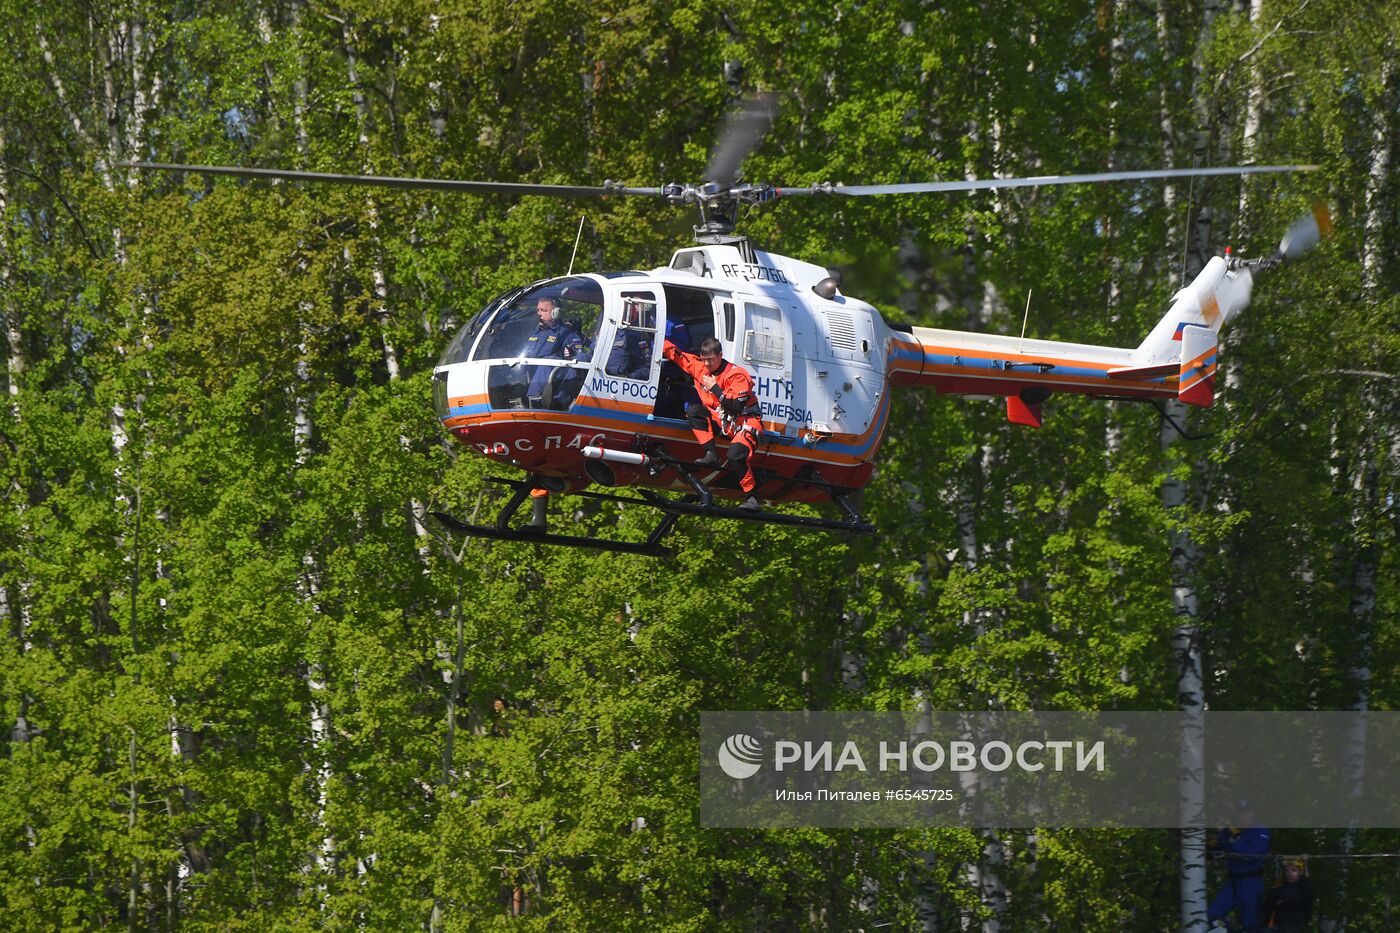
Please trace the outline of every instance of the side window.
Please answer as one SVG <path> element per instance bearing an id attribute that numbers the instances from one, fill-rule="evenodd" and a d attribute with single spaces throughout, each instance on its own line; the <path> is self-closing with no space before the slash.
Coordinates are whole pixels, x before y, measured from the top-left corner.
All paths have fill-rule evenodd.
<path id="1" fill-rule="evenodd" d="M 745 309 L 748 327 L 744 334 L 743 360 L 756 364 L 781 368 L 785 365 L 785 338 L 780 311 L 776 308 L 745 302 Z"/>
<path id="2" fill-rule="evenodd" d="M 723 304 L 724 322 L 724 339 L 731 344 L 735 338 L 736 319 L 735 306 L 733 302 L 727 301 Z"/>
<path id="3" fill-rule="evenodd" d="M 650 377 L 656 334 L 657 302 L 653 292 L 632 291 L 621 293 L 621 312 L 611 346 L 608 350 L 605 368 L 607 374 L 631 379 L 646 380 Z"/>

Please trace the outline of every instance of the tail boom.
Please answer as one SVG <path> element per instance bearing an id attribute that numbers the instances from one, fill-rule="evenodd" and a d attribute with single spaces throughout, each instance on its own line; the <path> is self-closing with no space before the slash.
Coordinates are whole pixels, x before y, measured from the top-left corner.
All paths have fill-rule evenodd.
<path id="1" fill-rule="evenodd" d="M 892 384 L 933 387 L 938 393 L 1007 398 L 1007 418 L 1014 423 L 1040 426 L 1040 403 L 1056 392 L 1112 398 L 1177 399 L 1203 408 L 1213 404 L 1217 361 L 1217 335 L 1222 326 L 1244 309 L 1250 301 L 1253 277 L 1250 268 L 1213 258 L 1191 284 L 1177 292 L 1170 308 L 1139 347 L 1131 349 L 916 327 L 891 334 L 888 355 Z"/>
<path id="2" fill-rule="evenodd" d="M 1176 396 L 1177 366 L 1136 369 L 1131 349 L 1041 340 L 1022 340 L 1012 337 L 915 327 L 906 333 L 894 333 L 889 354 L 891 381 L 896 385 L 927 386 L 942 394 L 1019 397 L 1032 406 L 1055 392 L 1114 397 L 1168 398 Z"/>

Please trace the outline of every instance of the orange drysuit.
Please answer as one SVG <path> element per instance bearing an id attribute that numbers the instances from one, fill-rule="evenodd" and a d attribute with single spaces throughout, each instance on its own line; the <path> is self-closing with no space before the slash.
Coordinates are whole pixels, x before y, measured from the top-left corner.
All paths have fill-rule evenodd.
<path id="1" fill-rule="evenodd" d="M 703 446 L 712 443 L 716 432 L 730 441 L 729 466 L 737 472 L 741 472 L 740 488 L 751 494 L 757 485 L 750 460 L 762 431 L 759 402 L 753 391 L 753 380 L 747 370 L 726 360 L 718 373 L 711 373 L 704 361 L 694 354 L 679 350 L 669 339 L 663 343 L 663 355 L 693 378 L 702 407 L 690 406 L 686 413 L 696 438 Z"/>

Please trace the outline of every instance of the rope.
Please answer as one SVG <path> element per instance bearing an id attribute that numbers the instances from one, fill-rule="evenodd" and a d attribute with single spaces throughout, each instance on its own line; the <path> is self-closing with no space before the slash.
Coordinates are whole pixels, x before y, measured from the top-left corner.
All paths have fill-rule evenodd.
<path id="1" fill-rule="evenodd" d="M 1360 853 L 1299 853 L 1295 854 L 1279 853 L 1273 853 L 1261 855 L 1250 855 L 1217 851 L 1208 853 L 1213 857 L 1231 859 L 1270 859 L 1278 863 L 1291 859 L 1296 859 L 1306 861 L 1324 859 L 1400 858 L 1400 852 Z"/>

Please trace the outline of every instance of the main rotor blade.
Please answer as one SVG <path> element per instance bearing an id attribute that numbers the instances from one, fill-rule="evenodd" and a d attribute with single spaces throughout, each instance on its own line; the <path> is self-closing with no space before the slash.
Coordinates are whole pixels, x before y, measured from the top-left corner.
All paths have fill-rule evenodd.
<path id="1" fill-rule="evenodd" d="M 1318 169 L 1318 165 L 1273 165 L 1130 171 L 1102 173 L 1027 177 L 878 185 L 839 185 L 813 187 L 814 192 L 856 196 L 964 191 L 1137 180 L 1260 174 L 1286 172 L 1311 171 Z M 803 193 L 801 189 L 783 188 L 783 197 Z"/>
<path id="2" fill-rule="evenodd" d="M 773 124 L 777 109 L 777 99 L 774 93 L 763 93 L 746 99 L 738 110 L 734 111 L 728 119 L 706 169 L 705 180 L 719 184 L 723 188 L 728 188 L 736 179 L 741 163 L 757 145 Z"/>
<path id="3" fill-rule="evenodd" d="M 506 193 L 510 194 L 563 197 L 617 195 L 636 195 L 661 196 L 662 188 L 636 188 L 611 183 L 601 187 L 415 178 L 342 174 L 221 166 L 141 162 L 117 162 L 116 167 L 151 170 L 237 176 L 246 178 L 320 182 L 404 189 L 416 189 L 478 193 Z"/>

